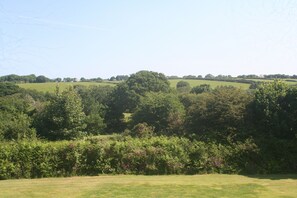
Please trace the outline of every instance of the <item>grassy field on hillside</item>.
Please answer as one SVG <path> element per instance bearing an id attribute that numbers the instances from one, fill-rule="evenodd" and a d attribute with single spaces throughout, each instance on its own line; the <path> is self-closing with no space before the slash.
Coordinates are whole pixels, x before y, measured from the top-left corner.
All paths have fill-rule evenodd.
<path id="1" fill-rule="evenodd" d="M 34 179 L 11 180 L 0 181 L 0 192 L 2 198 L 15 197 L 41 197 L 45 198 L 50 197 L 116 197 L 128 198 L 137 197 L 143 198 L 152 197 L 232 197 L 270 197 L 283 197 L 290 198 L 297 197 L 297 175 L 283 175 L 251 176 L 253 177 L 234 175 L 208 175 L 180 176 L 173 175 L 169 176 L 148 176 L 119 175 L 115 176 L 78 177 L 62 178 Z"/>
<path id="2" fill-rule="evenodd" d="M 53 93 L 55 90 L 58 83 L 61 91 L 62 91 L 66 89 L 67 87 L 76 85 L 93 86 L 104 86 L 108 85 L 110 86 L 114 86 L 119 82 L 110 82 L 106 81 L 101 83 L 93 82 L 72 82 L 66 83 L 68 82 L 54 83 L 31 83 L 17 84 L 21 87 L 27 89 L 33 89 L 39 91 L 45 92 L 49 92 Z M 180 81 L 188 81 L 191 87 L 197 86 L 203 84 L 208 84 L 213 88 L 217 87 L 218 86 L 232 86 L 244 89 L 248 89 L 250 85 L 251 84 L 241 83 L 232 82 L 216 81 L 208 80 L 188 79 L 171 79 L 169 81 L 172 88 L 175 88 L 177 83 Z M 291 82 L 283 81 L 286 83 L 290 85 L 296 85 L 297 81 L 295 82 Z M 255 81 L 273 82 L 271 81 L 273 80 L 265 80 L 257 79 Z"/>
<path id="3" fill-rule="evenodd" d="M 297 80 L 295 79 L 282 79 L 282 81 L 289 85 L 296 85 L 297 84 Z M 275 80 L 273 79 L 246 79 L 248 80 L 252 80 L 258 82 L 272 82 Z"/>
<path id="4" fill-rule="evenodd" d="M 104 86 L 108 85 L 111 86 L 115 86 L 116 84 L 117 83 L 105 82 L 99 82 L 101 83 L 95 82 L 62 82 L 58 83 L 54 82 L 51 82 L 47 83 L 26 83 L 18 84 L 21 88 L 37 90 L 37 91 L 48 92 L 52 93 L 55 92 L 57 84 L 58 85 L 59 85 L 61 92 L 70 86 L 78 85 L 91 86 Z"/>
<path id="5" fill-rule="evenodd" d="M 29 83 L 17 84 L 21 87 L 27 89 L 31 89 L 44 92 L 49 92 L 53 93 L 56 89 L 56 86 L 59 85 L 61 91 L 65 90 L 67 87 L 76 85 L 93 86 L 105 86 L 107 85 L 114 86 L 117 84 L 114 82 L 103 82 L 99 83 L 95 82 L 72 82 L 66 83 L 68 82 L 54 83 L 50 83 Z M 192 87 L 203 84 L 210 84 L 211 87 L 224 86 L 230 86 L 240 87 L 244 89 L 248 89 L 249 85 L 249 84 L 240 83 L 228 82 L 217 81 L 201 80 L 194 80 L 186 79 L 188 80 L 183 80 L 189 82 L 191 86 Z M 170 82 L 171 87 L 175 88 L 177 83 L 178 82 L 182 80 L 183 79 L 175 79 L 173 80 L 169 80 Z"/>
<path id="6" fill-rule="evenodd" d="M 217 81 L 207 80 L 189 79 L 171 79 L 170 82 L 171 87 L 173 87 L 175 88 L 177 83 L 180 81 L 185 81 L 189 82 L 190 86 L 192 87 L 197 86 L 203 84 L 208 84 L 213 88 L 217 87 L 218 86 L 232 86 L 244 89 L 248 89 L 250 85 L 251 84 L 241 83 L 231 82 Z"/>

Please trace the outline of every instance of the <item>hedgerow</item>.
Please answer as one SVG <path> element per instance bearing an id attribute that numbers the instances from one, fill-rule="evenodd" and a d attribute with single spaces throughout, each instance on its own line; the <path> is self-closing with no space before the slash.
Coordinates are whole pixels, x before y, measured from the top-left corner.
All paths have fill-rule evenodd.
<path id="1" fill-rule="evenodd" d="M 241 156 L 241 160 L 250 160 L 247 158 L 258 154 L 256 148 L 241 146 L 245 143 L 236 144 L 227 146 L 225 145 L 195 141 L 191 141 L 185 138 L 169 137 L 135 138 L 126 137 L 125 140 L 111 140 L 85 141 L 71 141 L 49 142 L 36 141 L 30 142 L 26 141 L 18 142 L 7 142 L 0 145 L 0 179 L 25 178 L 60 177 L 63 176 L 88 175 L 113 174 L 189 174 L 210 173 L 238 173 L 246 171 L 244 165 L 240 164 L 235 156 Z"/>

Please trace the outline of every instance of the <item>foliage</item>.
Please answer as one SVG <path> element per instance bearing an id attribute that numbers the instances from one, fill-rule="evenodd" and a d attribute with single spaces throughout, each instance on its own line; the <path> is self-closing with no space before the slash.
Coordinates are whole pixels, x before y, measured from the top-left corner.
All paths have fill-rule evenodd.
<path id="1" fill-rule="evenodd" d="M 30 99 L 32 98 L 24 97 L 20 94 L 17 94 L 4 97 L 0 97 L 0 140 L 17 140 L 35 138 L 35 130 L 31 126 L 31 118 L 29 117 L 30 111 Z"/>
<path id="2" fill-rule="evenodd" d="M 85 119 L 85 115 L 82 108 L 81 99 L 77 93 L 70 87 L 67 91 L 62 92 L 62 94 L 58 93 L 56 97 L 45 107 L 45 109 L 40 112 L 36 115 L 36 119 L 35 124 L 38 134 L 43 137 L 53 140 L 66 139 L 72 139 L 81 137 L 84 133 L 83 131 L 86 127 L 84 124 Z"/>
<path id="3" fill-rule="evenodd" d="M 48 78 L 42 75 L 41 75 L 36 77 L 36 81 L 34 82 L 39 83 L 44 83 L 52 81 Z"/>
<path id="4" fill-rule="evenodd" d="M 106 125 L 103 118 L 98 114 L 93 113 L 91 114 L 86 116 L 85 121 L 86 126 L 85 131 L 89 134 L 96 135 L 104 133 L 105 129 L 106 129 Z"/>
<path id="5" fill-rule="evenodd" d="M 190 84 L 186 81 L 180 81 L 176 84 L 176 88 L 179 93 L 189 93 L 191 89 L 191 88 Z"/>
<path id="6" fill-rule="evenodd" d="M 31 83 L 36 81 L 36 76 L 33 74 L 25 76 L 21 76 L 13 74 L 9 74 L 11 75 L 1 76 L 0 78 L 0 82 L 15 82 L 13 83 L 20 82 Z"/>
<path id="7" fill-rule="evenodd" d="M 105 118 L 107 123 L 108 128 L 112 131 L 123 131 L 126 127 L 123 121 L 123 113 L 130 112 L 128 113 L 133 113 L 140 101 L 140 98 L 144 96 L 147 92 L 164 92 L 166 93 L 170 91 L 170 86 L 169 82 L 163 74 L 155 72 L 147 71 L 141 71 L 131 75 L 127 80 L 117 86 L 115 90 L 111 93 L 107 113 Z"/>
<path id="8" fill-rule="evenodd" d="M 170 84 L 164 74 L 150 71 L 140 71 L 134 74 L 133 74 L 127 79 L 126 83 L 129 88 L 129 90 L 133 90 L 136 94 L 143 95 L 148 92 L 169 92 L 170 90 Z"/>
<path id="9" fill-rule="evenodd" d="M 230 173 L 245 172 L 246 168 L 242 162 L 250 163 L 250 156 L 258 156 L 256 148 L 245 146 L 248 143 L 239 143 L 229 146 L 211 143 L 200 142 L 196 141 L 192 142 L 185 138 L 167 137 L 153 137 L 149 138 L 127 138 L 124 140 L 111 140 L 85 141 L 40 142 L 39 141 L 21 142 L 8 142 L 0 144 L 0 179 L 21 178 L 29 178 L 52 177 L 82 175 L 94 175 L 110 173 L 117 174 L 177 174 L 218 173 Z M 256 165 L 253 174 L 259 170 Z M 241 157 L 235 159 L 231 157 L 236 155 Z"/>
<path id="10" fill-rule="evenodd" d="M 16 140 L 29 139 L 33 139 L 37 136 L 36 135 L 35 129 L 31 128 L 31 119 L 25 114 L 20 112 L 16 113 L 18 112 L 12 113 L 14 112 L 1 111 L 0 114 L 0 140 Z"/>
<path id="11" fill-rule="evenodd" d="M 210 85 L 208 84 L 202 84 L 197 86 L 196 86 L 191 89 L 191 93 L 199 94 L 205 92 L 210 92 L 211 88 L 210 90 Z"/>
<path id="12" fill-rule="evenodd" d="M 217 87 L 213 92 L 200 94 L 197 99 L 195 103 L 188 107 L 187 112 L 186 120 L 186 124 L 188 132 L 193 133 L 200 136 L 205 136 L 208 138 L 213 138 L 223 142 L 226 138 L 233 137 L 239 134 L 236 133 L 244 130 L 244 120 L 246 112 L 246 108 L 250 101 L 251 101 L 251 97 L 243 90 L 232 87 Z"/>
<path id="13" fill-rule="evenodd" d="M 228 76 L 219 76 L 209 80 L 197 80 L 171 81 L 177 84 L 178 92 L 170 88 L 169 82 L 163 74 L 146 71 L 141 71 L 130 76 L 119 76 L 123 81 L 115 87 L 107 86 L 82 86 L 90 83 L 74 83 L 74 89 L 70 88 L 60 93 L 57 88 L 56 94 L 44 93 L 32 90 L 21 89 L 17 85 L 6 83 L 0 83 L 0 140 L 3 145 L 0 149 L 0 177 L 5 178 L 62 176 L 77 175 L 94 175 L 102 173 L 163 174 L 180 173 L 236 173 L 240 172 L 249 173 L 287 173 L 296 171 L 297 142 L 297 89 L 286 82 L 276 81 L 268 81 L 264 83 L 255 83 L 255 90 L 245 90 L 228 86 L 209 89 L 218 85 L 216 79 L 230 80 Z M 88 135 L 84 141 L 58 143 L 20 142 L 27 139 L 34 140 L 36 135 L 36 130 L 39 137 L 51 140 L 72 140 Z M 119 135 L 115 138 L 103 138 L 97 134 L 125 131 L 129 136 L 123 136 Z M 61 87 L 67 84 L 59 84 L 41 83 L 44 90 L 47 85 Z M 193 88 L 191 93 L 187 93 L 193 84 L 200 85 Z M 172 138 L 171 136 L 186 137 L 190 138 Z M 164 134 L 171 137 L 158 137 Z M 248 83 L 249 79 L 244 79 L 244 83 Z M 241 79 L 230 79 L 234 82 Z M 5 141 L 12 141 L 8 145 Z M 9 76 L 15 80 L 14 76 Z"/>
<path id="14" fill-rule="evenodd" d="M 143 138 L 148 137 L 152 137 L 154 133 L 154 127 L 150 126 L 147 123 L 143 122 L 145 123 L 140 123 L 136 124 L 128 135 L 131 135 L 133 137 Z"/>
<path id="15" fill-rule="evenodd" d="M 297 89 L 296 87 L 292 87 L 287 91 L 286 95 L 283 99 L 282 103 L 281 104 L 282 112 L 283 118 L 282 116 L 283 122 L 284 123 L 285 122 L 282 129 L 283 133 L 282 137 L 285 137 L 290 139 L 295 137 L 296 139 L 297 137 Z"/>
<path id="16" fill-rule="evenodd" d="M 104 119 L 106 112 L 109 96 L 113 90 L 114 89 L 110 86 L 93 86 L 87 87 L 79 85 L 74 87 L 77 92 L 81 98 L 82 100 L 83 112 L 85 113 L 86 117 L 85 121 L 86 125 L 86 129 L 85 129 L 89 134 L 93 134 L 96 135 L 104 132 L 106 128 L 106 124 L 104 120 Z"/>
<path id="17" fill-rule="evenodd" d="M 20 91 L 20 87 L 15 84 L 11 83 L 0 83 L 0 97 L 6 96 L 7 95 L 11 95 L 19 92 Z"/>
<path id="18" fill-rule="evenodd" d="M 134 125 L 145 122 L 149 125 L 154 127 L 156 133 L 161 134 L 166 134 L 170 135 L 182 133 L 182 127 L 184 119 L 184 108 L 176 95 L 172 94 L 161 93 L 157 93 L 151 92 L 152 93 L 147 93 L 145 97 L 141 98 L 140 103 L 136 111 L 132 116 L 132 122 Z"/>
<path id="19" fill-rule="evenodd" d="M 292 138 L 294 135 L 288 128 L 286 117 L 287 112 L 283 110 L 288 108 L 291 102 L 293 105 L 295 98 L 290 96 L 286 97 L 288 90 L 288 86 L 284 83 L 280 81 L 275 81 L 271 83 L 265 83 L 261 85 L 259 89 L 256 90 L 255 94 L 255 98 L 253 102 L 250 107 L 250 112 L 249 118 L 251 122 L 254 126 L 256 131 L 254 135 L 263 137 Z"/>

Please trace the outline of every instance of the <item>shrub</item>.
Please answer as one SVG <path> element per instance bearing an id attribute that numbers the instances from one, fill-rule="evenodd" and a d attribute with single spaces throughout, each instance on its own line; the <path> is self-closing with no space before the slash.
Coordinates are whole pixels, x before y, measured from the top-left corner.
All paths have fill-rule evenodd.
<path id="1" fill-rule="evenodd" d="M 296 162 L 297 153 L 296 146 L 296 141 L 289 144 L 283 142 L 272 143 L 260 148 L 251 140 L 224 145 L 211 142 L 191 141 L 185 138 L 169 137 L 159 136 L 161 137 L 141 138 L 135 138 L 127 137 L 123 140 L 113 140 L 103 139 L 96 141 L 72 141 L 50 142 L 30 141 L 32 142 L 3 142 L 0 145 L 0 179 L 27 178 L 57 177 L 62 176 L 87 175 L 112 174 L 190 174 L 213 173 L 292 173 L 297 171 Z"/>

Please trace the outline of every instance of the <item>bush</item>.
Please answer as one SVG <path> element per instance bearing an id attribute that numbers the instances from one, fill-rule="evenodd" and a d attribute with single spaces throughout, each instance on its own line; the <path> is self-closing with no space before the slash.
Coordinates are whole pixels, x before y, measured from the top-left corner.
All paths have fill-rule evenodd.
<path id="1" fill-rule="evenodd" d="M 154 127 L 150 126 L 147 123 L 143 122 L 145 123 L 140 123 L 134 126 L 131 132 L 130 133 L 131 136 L 134 137 L 138 137 L 140 138 L 145 137 L 149 137 L 153 136 L 154 132 Z"/>
<path id="2" fill-rule="evenodd" d="M 297 171 L 296 162 L 297 151 L 295 141 L 288 144 L 279 141 L 277 144 L 266 144 L 266 147 L 260 148 L 252 141 L 248 140 L 227 145 L 219 144 L 212 142 L 191 141 L 185 138 L 169 137 L 162 137 L 140 138 L 132 138 L 127 137 L 123 140 L 99 139 L 95 141 L 77 141 L 43 142 L 38 141 L 28 142 L 2 142 L 0 146 L 0 179 L 25 178 L 32 178 L 53 177 L 83 175 L 116 174 L 190 174 L 213 173 L 292 173 Z"/>

